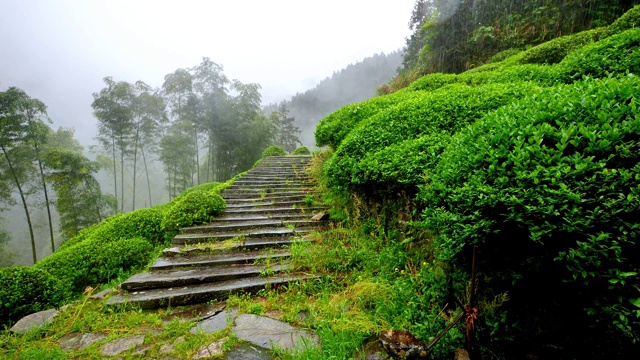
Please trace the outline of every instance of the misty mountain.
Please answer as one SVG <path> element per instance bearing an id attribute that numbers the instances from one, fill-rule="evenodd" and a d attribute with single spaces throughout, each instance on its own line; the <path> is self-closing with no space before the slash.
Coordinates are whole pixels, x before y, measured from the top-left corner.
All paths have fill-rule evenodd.
<path id="1" fill-rule="evenodd" d="M 315 142 L 313 133 L 319 120 L 333 111 L 341 107 L 349 104 L 363 101 L 372 97 L 376 94 L 377 87 L 388 82 L 396 73 L 402 62 L 402 54 L 399 50 L 388 54 L 376 54 L 336 72 L 331 76 L 323 80 L 315 87 L 303 93 L 298 93 L 289 100 L 282 102 L 290 112 L 289 115 L 295 118 L 296 124 L 301 130 L 300 139 L 305 146 L 314 148 Z M 265 107 L 265 113 L 269 114 L 277 110 L 278 104 L 270 104 Z"/>

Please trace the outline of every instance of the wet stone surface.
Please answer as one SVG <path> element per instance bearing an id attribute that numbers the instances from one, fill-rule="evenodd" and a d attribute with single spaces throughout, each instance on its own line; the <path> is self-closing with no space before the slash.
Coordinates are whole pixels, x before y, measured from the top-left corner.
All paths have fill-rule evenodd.
<path id="1" fill-rule="evenodd" d="M 209 345 L 201 347 L 197 352 L 191 359 L 205 359 L 213 356 L 222 355 L 223 351 L 222 349 L 222 345 L 227 338 L 223 338 Z"/>
<path id="2" fill-rule="evenodd" d="M 60 345 L 61 349 L 66 351 L 73 350 L 83 350 L 92 345 L 105 339 L 108 335 L 100 333 L 86 333 L 74 332 L 65 335 L 57 341 L 59 345 Z"/>
<path id="3" fill-rule="evenodd" d="M 244 343 L 232 349 L 226 354 L 224 358 L 230 360 L 271 360 L 272 358 L 268 351 L 259 347 L 249 344 Z"/>
<path id="4" fill-rule="evenodd" d="M 107 356 L 116 356 L 123 352 L 127 351 L 135 347 L 140 346 L 143 344 L 145 338 L 144 335 L 133 335 L 111 341 L 105 344 L 101 347 L 101 351 L 102 355 Z"/>
<path id="5" fill-rule="evenodd" d="M 9 330 L 15 333 L 23 334 L 34 328 L 46 325 L 52 322 L 54 318 L 58 313 L 58 311 L 54 309 L 51 309 L 31 314 L 22 318 Z"/>
<path id="6" fill-rule="evenodd" d="M 202 321 L 198 324 L 189 330 L 193 334 L 197 334 L 198 332 L 202 332 L 206 334 L 209 334 L 225 329 L 227 325 L 228 321 L 232 321 L 235 317 L 237 313 L 237 309 L 227 310 L 221 312 L 216 315 Z"/>
<path id="7" fill-rule="evenodd" d="M 275 346 L 279 348 L 288 349 L 300 348 L 304 346 L 312 346 L 320 344 L 319 337 L 314 333 L 295 328 L 285 323 L 270 318 L 253 315 L 243 314 L 236 318 L 236 324 L 233 328 L 234 332 L 239 339 L 246 341 L 263 348 L 270 349 Z"/>

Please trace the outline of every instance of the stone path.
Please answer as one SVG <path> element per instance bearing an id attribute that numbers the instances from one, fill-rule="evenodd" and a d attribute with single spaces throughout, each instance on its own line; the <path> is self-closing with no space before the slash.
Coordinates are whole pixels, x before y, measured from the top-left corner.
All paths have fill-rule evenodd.
<path id="1" fill-rule="evenodd" d="M 305 169 L 310 160 L 309 156 L 266 157 L 258 166 L 236 181 L 220 195 L 228 202 L 224 213 L 209 224 L 181 229 L 180 233 L 172 240 L 172 247 L 165 250 L 163 254 L 151 267 L 148 272 L 137 274 L 121 284 L 121 292 L 108 299 L 107 305 L 135 304 L 143 308 L 155 308 L 184 305 L 226 299 L 231 293 L 254 292 L 267 286 L 277 286 L 293 281 L 309 278 L 314 275 L 292 272 L 287 260 L 291 256 L 287 247 L 297 241 L 310 241 L 303 236 L 322 226 L 324 221 L 312 221 L 313 214 L 323 211 L 324 207 L 305 206 L 305 200 L 311 193 L 311 185 Z"/>

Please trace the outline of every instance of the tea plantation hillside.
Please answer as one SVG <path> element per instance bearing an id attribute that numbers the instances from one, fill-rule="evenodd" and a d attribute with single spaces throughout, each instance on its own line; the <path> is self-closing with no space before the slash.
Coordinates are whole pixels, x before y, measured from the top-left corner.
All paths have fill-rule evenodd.
<path id="1" fill-rule="evenodd" d="M 398 92 L 341 108 L 320 121 L 315 134 L 318 146 L 327 146 L 322 174 L 330 198 L 345 211 L 347 221 L 395 245 L 398 260 L 389 266 L 412 274 L 412 282 L 395 282 L 395 290 L 405 292 L 409 310 L 397 312 L 411 332 L 426 342 L 435 334 L 424 319 L 444 309 L 468 304 L 472 246 L 478 246 L 478 290 L 479 318 L 476 324 L 478 351 L 483 359 L 493 352 L 512 359 L 530 353 L 552 358 L 611 358 L 638 348 L 640 340 L 640 91 L 640 9 L 638 5 L 608 27 L 562 37 L 521 52 L 508 51 L 505 58 L 459 74 L 428 74 Z"/>

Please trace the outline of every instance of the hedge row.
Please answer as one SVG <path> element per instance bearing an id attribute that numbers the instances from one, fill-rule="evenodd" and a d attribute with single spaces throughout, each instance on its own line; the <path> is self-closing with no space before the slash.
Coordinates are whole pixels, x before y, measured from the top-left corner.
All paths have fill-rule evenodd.
<path id="1" fill-rule="evenodd" d="M 338 148 L 333 157 L 325 166 L 327 172 L 330 176 L 330 185 L 339 188 L 353 188 L 360 185 L 379 188 L 376 184 L 380 182 L 390 185 L 394 178 L 415 189 L 416 183 L 408 184 L 408 178 L 419 179 L 427 168 L 406 168 L 407 160 L 415 165 L 430 163 L 420 159 L 424 154 L 419 149 L 434 153 L 440 145 L 436 144 L 437 135 L 422 139 L 426 143 L 413 143 L 393 149 L 401 152 L 390 155 L 390 146 L 432 134 L 450 135 L 481 117 L 487 112 L 509 103 L 525 95 L 538 91 L 538 87 L 529 83 L 519 83 L 510 85 L 496 84 L 473 87 L 460 84 L 449 85 L 432 92 L 409 92 L 403 94 L 404 101 L 384 110 L 364 121 L 346 138 Z"/>

